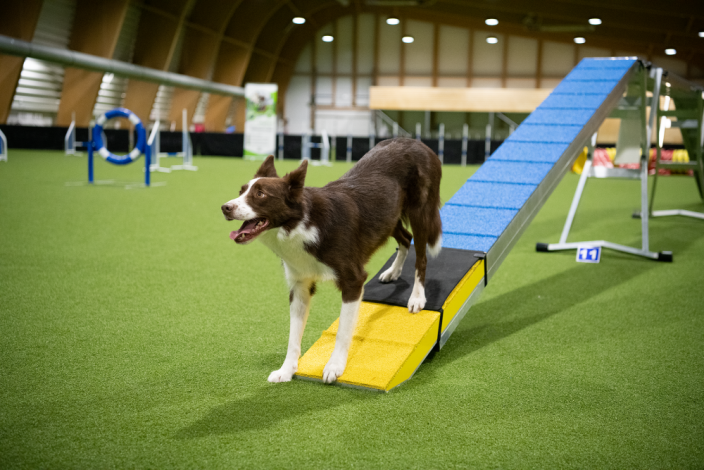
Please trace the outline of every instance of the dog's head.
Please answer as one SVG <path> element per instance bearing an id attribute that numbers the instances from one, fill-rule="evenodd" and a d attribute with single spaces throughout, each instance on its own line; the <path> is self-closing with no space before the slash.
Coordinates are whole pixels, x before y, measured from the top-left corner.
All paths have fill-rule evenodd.
<path id="1" fill-rule="evenodd" d="M 297 169 L 279 179 L 274 164 L 274 156 L 269 155 L 254 176 L 249 182 L 242 186 L 238 197 L 227 202 L 221 208 L 226 220 L 244 220 L 239 230 L 231 232 L 230 238 L 239 244 L 246 244 L 252 241 L 262 233 L 267 230 L 281 226 L 291 219 L 301 216 L 301 203 L 308 162 L 304 160 Z"/>

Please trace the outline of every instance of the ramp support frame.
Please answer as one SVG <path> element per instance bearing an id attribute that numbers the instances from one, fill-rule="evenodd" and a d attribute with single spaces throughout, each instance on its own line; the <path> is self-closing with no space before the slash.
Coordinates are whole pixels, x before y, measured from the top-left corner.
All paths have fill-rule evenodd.
<path id="1" fill-rule="evenodd" d="M 639 129 L 641 144 L 640 169 L 636 170 L 617 168 L 595 168 L 592 164 L 593 153 L 596 145 L 596 134 L 594 134 L 588 143 L 588 157 L 582 172 L 559 242 L 554 244 L 537 243 L 536 250 L 541 252 L 567 250 L 575 249 L 585 246 L 602 247 L 655 260 L 672 262 L 672 253 L 668 251 L 656 252 L 651 251 L 649 245 L 648 168 L 649 154 L 652 131 L 656 124 L 656 112 L 652 112 L 648 123 L 646 119 L 646 93 L 648 82 L 648 77 L 644 69 L 639 72 L 639 77 L 628 86 L 635 85 L 639 87 L 639 99 L 623 100 L 621 104 L 614 112 L 615 117 L 621 117 L 623 121 L 630 120 L 630 128 L 635 128 L 634 121 L 640 121 Z M 640 249 L 602 240 L 567 243 L 567 239 L 587 181 L 589 177 L 604 178 L 617 178 L 640 179 L 641 185 L 641 229 L 642 243 Z M 651 109 L 659 109 L 659 95 L 663 72 L 662 68 L 652 68 L 649 76 L 654 81 Z M 638 107 L 636 116 L 633 107 L 634 103 Z M 621 135 L 618 142 L 621 143 Z M 623 139 L 624 143 L 629 139 Z"/>
<path id="2" fill-rule="evenodd" d="M 649 210 L 650 217 L 681 216 L 704 219 L 703 213 L 686 210 L 653 210 L 655 195 L 660 168 L 692 170 L 700 194 L 704 201 L 704 91 L 700 87 L 684 81 L 675 75 L 667 73 L 666 77 L 665 100 L 664 109 L 657 107 L 657 118 L 655 122 L 657 135 L 656 146 L 656 161 Z M 690 158 L 690 162 L 661 162 L 662 149 L 665 128 L 670 126 L 679 128 L 682 135 L 682 139 Z M 677 109 L 669 110 L 670 101 L 675 101 Z M 634 212 L 634 218 L 641 217 L 641 212 Z M 675 117 L 678 121 L 669 121 L 668 117 Z"/>

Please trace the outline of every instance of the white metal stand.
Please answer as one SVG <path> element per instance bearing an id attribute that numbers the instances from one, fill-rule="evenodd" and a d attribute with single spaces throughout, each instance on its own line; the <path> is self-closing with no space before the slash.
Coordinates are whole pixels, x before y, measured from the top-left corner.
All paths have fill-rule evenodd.
<path id="1" fill-rule="evenodd" d="M 76 150 L 78 146 L 88 146 L 91 140 L 90 134 L 88 142 L 81 142 L 76 140 L 75 113 L 72 113 L 72 120 L 70 125 L 65 136 L 64 142 L 65 154 L 68 155 L 81 156 L 82 154 Z M 91 122 L 89 126 L 89 134 L 93 126 L 93 122 Z M 108 140 L 104 137 L 104 143 Z"/>
<path id="2" fill-rule="evenodd" d="M 695 109 L 689 109 L 685 106 L 680 106 L 675 110 L 670 111 L 669 106 L 671 101 L 672 85 L 682 87 L 679 83 L 672 84 L 668 82 L 667 93 L 664 100 L 664 110 L 657 108 L 656 130 L 658 134 L 656 163 L 649 212 L 650 217 L 684 216 L 704 220 L 704 213 L 685 210 L 664 210 L 654 211 L 653 207 L 658 178 L 659 168 L 684 168 L 694 172 L 694 177 L 697 181 L 700 191 L 704 190 L 704 97 L 701 93 L 701 87 L 694 88 L 690 87 L 688 91 L 693 97 Z M 686 137 L 690 138 L 688 151 L 694 160 L 688 163 L 662 162 L 661 157 L 665 127 L 676 127 L 680 129 L 683 139 L 687 143 Z M 667 116 L 675 116 L 678 121 L 670 121 Z M 694 113 L 694 118 L 686 119 L 685 115 Z M 641 217 L 641 212 L 635 212 L 634 217 Z M 699 135 L 692 139 L 691 133 L 695 133 Z M 683 93 L 679 89 L 677 93 Z M 687 137 L 686 133 L 690 133 Z"/>
<path id="3" fill-rule="evenodd" d="M 8 146 L 6 137 L 2 131 L 0 129 L 0 161 L 4 161 L 7 162 L 8 160 Z"/>
<path id="4" fill-rule="evenodd" d="M 318 166 L 322 165 L 327 166 L 331 166 L 330 157 L 330 140 L 326 131 L 324 129 L 321 134 L 321 142 L 317 143 L 311 142 L 311 133 L 309 132 L 302 137 L 301 158 L 303 160 L 308 160 L 313 165 Z M 311 160 L 310 151 L 311 148 L 319 148 L 321 152 L 319 161 Z"/>
<path id="5" fill-rule="evenodd" d="M 159 166 L 161 157 L 160 150 L 160 122 L 158 119 L 153 125 L 147 144 L 150 149 L 150 153 L 151 159 L 149 168 L 151 172 L 157 172 L 170 173 L 172 169 Z"/>
<path id="6" fill-rule="evenodd" d="M 672 253 L 668 251 L 658 252 L 649 251 L 648 203 L 648 160 L 651 134 L 656 113 L 651 113 L 649 125 L 646 120 L 646 96 L 647 78 L 645 72 L 641 70 L 639 83 L 629 83 L 629 91 L 611 116 L 621 118 L 621 125 L 618 138 L 616 163 L 632 163 L 635 158 L 640 164 L 640 169 L 635 170 L 619 168 L 596 168 L 592 166 L 592 158 L 596 140 L 595 133 L 588 144 L 588 159 L 583 169 L 559 242 L 555 244 L 538 243 L 536 247 L 537 251 L 553 251 L 575 249 L 585 246 L 602 247 L 660 261 L 672 261 Z M 568 243 L 567 239 L 588 177 L 605 178 L 618 178 L 641 179 L 641 226 L 642 244 L 640 249 L 601 240 Z M 662 72 L 661 68 L 651 69 L 651 77 L 655 82 L 651 104 L 655 107 L 659 102 L 659 94 Z"/>
<path id="7" fill-rule="evenodd" d="M 351 164 L 352 160 L 353 139 L 352 135 L 348 135 L 346 141 L 346 162 Z"/>
<path id="8" fill-rule="evenodd" d="M 651 213 L 651 217 L 679 216 L 685 216 L 693 218 L 696 218 L 704 220 L 704 213 L 697 212 L 685 210 L 662 210 L 658 211 L 654 211 Z"/>
<path id="9" fill-rule="evenodd" d="M 281 132 L 277 134 L 277 144 L 278 160 L 283 160 L 284 158 L 284 134 L 285 133 Z"/>
<path id="10" fill-rule="evenodd" d="M 183 157 L 183 163 L 180 165 L 175 165 L 171 166 L 171 170 L 179 170 L 198 171 L 197 167 L 193 165 L 193 155 L 191 139 L 188 130 L 187 115 L 187 111 L 184 107 L 182 114 L 182 151 L 178 155 Z"/>

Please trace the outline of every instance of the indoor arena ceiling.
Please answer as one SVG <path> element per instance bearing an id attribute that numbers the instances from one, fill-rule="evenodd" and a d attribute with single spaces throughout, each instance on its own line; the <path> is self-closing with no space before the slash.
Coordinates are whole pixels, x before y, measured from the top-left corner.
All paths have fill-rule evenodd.
<path id="1" fill-rule="evenodd" d="M 546 40 L 572 42 L 575 36 L 585 37 L 587 45 L 610 49 L 615 54 L 627 51 L 648 58 L 665 55 L 665 48 L 677 49 L 675 58 L 704 70 L 704 2 L 681 0 L 625 0 L 613 1 L 587 0 L 547 0 L 533 1 L 511 0 L 221 0 L 145 0 L 142 4 L 143 13 L 152 16 L 153 22 L 143 22 L 145 28 L 158 29 L 163 20 L 175 22 L 186 29 L 186 41 L 210 45 L 215 38 L 232 51 L 225 64 L 216 65 L 213 79 L 218 81 L 218 68 L 223 69 L 222 75 L 237 76 L 234 86 L 249 81 L 286 81 L 302 48 L 315 34 L 320 27 L 341 16 L 368 12 L 471 28 L 487 29 L 485 18 L 496 18 L 500 22 L 490 30 L 503 34 L 519 35 Z M 291 22 L 294 17 L 306 18 L 305 24 L 297 25 Z M 603 22 L 595 27 L 587 22 L 591 18 L 599 18 Z M 149 41 L 141 41 L 141 47 L 149 47 Z"/>

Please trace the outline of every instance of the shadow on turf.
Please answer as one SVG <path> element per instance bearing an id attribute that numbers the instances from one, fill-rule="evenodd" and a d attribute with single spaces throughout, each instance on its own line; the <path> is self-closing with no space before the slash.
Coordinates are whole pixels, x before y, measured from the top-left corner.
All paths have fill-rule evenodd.
<path id="1" fill-rule="evenodd" d="M 614 263 L 602 263 L 599 270 L 581 265 L 479 304 L 474 307 L 440 353 L 432 355 L 418 371 L 416 377 L 398 389 L 396 393 L 427 384 L 437 370 L 482 348 L 531 326 L 601 293 L 656 267 L 658 263 L 647 260 L 631 259 L 618 260 Z M 282 421 L 355 402 L 383 397 L 379 394 L 338 387 L 293 382 L 289 384 L 271 384 L 260 388 L 251 395 L 213 408 L 206 416 L 175 434 L 176 439 L 193 439 L 214 435 L 224 435 L 271 427 Z M 545 256 L 565 256 L 561 252 Z"/>
<path id="2" fill-rule="evenodd" d="M 608 257 L 610 261 L 595 265 L 580 265 L 474 306 L 440 353 L 433 353 L 419 370 L 414 378 L 392 393 L 402 393 L 413 388 L 426 386 L 438 370 L 470 354 L 573 307 L 610 289 L 619 289 L 620 285 L 653 269 L 669 265 L 610 251 Z M 185 440 L 217 435 L 234 434 L 251 430 L 268 428 L 286 420 L 352 403 L 383 398 L 384 394 L 373 393 L 347 388 L 318 385 L 295 381 L 289 384 L 271 384 L 260 388 L 247 397 L 213 408 L 201 419 L 176 433 L 175 438 Z M 654 241 L 654 246 L 666 246 L 682 254 L 696 236 L 680 231 L 677 236 L 667 234 Z M 539 255 L 574 258 L 574 251 Z"/>
<path id="3" fill-rule="evenodd" d="M 339 387 L 319 385 L 313 386 L 309 383 L 295 381 L 287 384 L 270 384 L 254 391 L 253 395 L 215 407 L 203 418 L 176 433 L 175 438 L 183 440 L 194 439 L 215 435 L 226 435 L 271 427 L 283 421 L 312 413 L 337 407 L 354 402 L 376 399 L 382 395 L 377 393 L 353 391 Z"/>
<path id="4" fill-rule="evenodd" d="M 431 377 L 439 369 L 470 354 L 562 312 L 610 289 L 618 289 L 620 285 L 642 274 L 664 264 L 613 252 L 608 256 L 616 262 L 603 263 L 596 269 L 588 269 L 598 267 L 580 265 L 474 306 L 441 351 L 432 353 L 424 366 L 419 369 L 415 380 L 408 383 L 405 387 L 414 387 L 420 385 Z M 563 252 L 544 256 L 566 256 Z M 574 252 L 569 252 L 569 257 L 574 257 Z"/>

